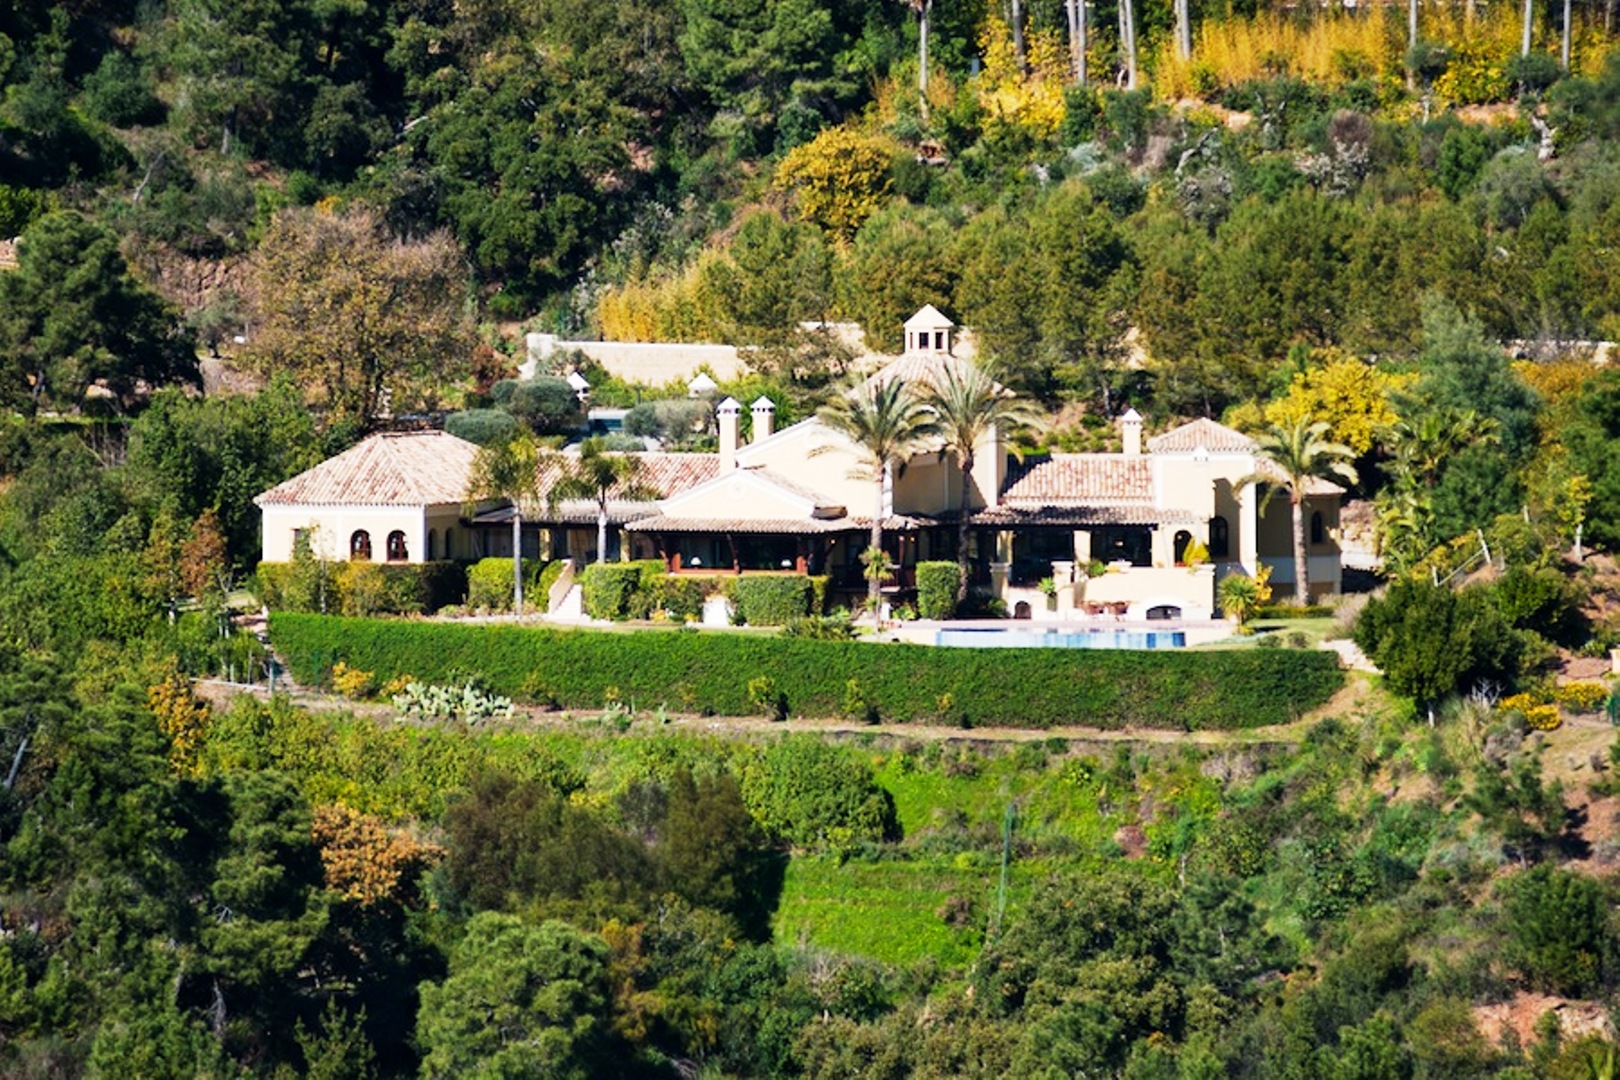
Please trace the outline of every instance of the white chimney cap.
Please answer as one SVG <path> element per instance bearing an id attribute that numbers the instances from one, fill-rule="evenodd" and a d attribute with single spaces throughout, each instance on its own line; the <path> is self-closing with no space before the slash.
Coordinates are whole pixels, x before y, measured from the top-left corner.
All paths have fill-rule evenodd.
<path id="1" fill-rule="evenodd" d="M 741 412 L 741 404 L 734 398 L 728 396 L 716 406 L 716 410 L 717 414 L 736 414 Z"/>
<path id="2" fill-rule="evenodd" d="M 775 407 L 774 402 L 768 397 L 763 394 L 753 402 L 751 406 L 751 411 L 774 411 Z"/>
<path id="3" fill-rule="evenodd" d="M 590 389 L 590 385 L 586 379 L 576 371 L 569 373 L 566 379 L 569 386 L 577 392 Z"/>
<path id="4" fill-rule="evenodd" d="M 1121 418 L 1124 423 L 1141 423 L 1143 419 L 1141 415 L 1132 406 Z"/>
<path id="5" fill-rule="evenodd" d="M 705 372 L 699 372 L 686 384 L 689 394 L 696 396 L 716 390 L 719 386 L 714 379 Z"/>

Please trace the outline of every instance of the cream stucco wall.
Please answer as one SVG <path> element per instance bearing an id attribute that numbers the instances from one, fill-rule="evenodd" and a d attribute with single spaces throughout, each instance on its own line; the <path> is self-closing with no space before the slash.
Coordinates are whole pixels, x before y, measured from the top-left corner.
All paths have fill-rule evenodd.
<path id="1" fill-rule="evenodd" d="M 403 531 L 406 539 L 408 562 L 425 562 L 427 516 L 423 507 L 271 506 L 262 509 L 262 557 L 265 561 L 284 562 L 292 559 L 296 531 L 314 529 L 311 540 L 313 552 L 319 557 L 334 560 L 348 560 L 352 534 L 360 529 L 370 534 L 373 562 L 386 562 L 386 538 L 394 530 Z"/>
<path id="2" fill-rule="evenodd" d="M 1145 619 L 1150 608 L 1168 604 L 1182 608 L 1184 618 L 1194 620 L 1210 618 L 1214 605 L 1214 567 L 1205 565 L 1194 568 L 1133 568 L 1116 571 L 1082 581 L 1075 586 L 1075 606 L 1080 607 L 1087 603 L 1129 603 L 1128 619 Z"/>
<path id="3" fill-rule="evenodd" d="M 813 490 L 835 505 L 842 505 L 852 516 L 869 517 L 874 504 L 874 486 L 871 479 L 856 474 L 863 472 L 862 456 L 847 439 L 813 419 L 782 430 L 766 441 L 739 448 L 736 461 L 744 468 L 762 467 Z M 961 472 L 956 457 L 931 451 L 914 456 L 900 476 L 892 481 L 888 509 L 895 513 L 934 515 L 956 510 L 961 502 Z M 976 450 L 970 495 L 975 509 L 991 504 L 986 495 L 998 494 L 1005 475 L 1005 451 L 997 437 L 987 437 Z M 724 516 L 778 517 L 776 512 L 744 510 Z M 690 514 L 683 504 L 681 514 Z"/>
<path id="4" fill-rule="evenodd" d="M 767 480 L 743 468 L 667 501 L 663 506 L 670 515 L 684 518 L 735 519 L 801 519 L 809 516 L 813 509 L 809 502 L 770 484 Z M 872 485 L 862 482 L 862 492 L 867 498 L 862 507 L 870 505 Z"/>

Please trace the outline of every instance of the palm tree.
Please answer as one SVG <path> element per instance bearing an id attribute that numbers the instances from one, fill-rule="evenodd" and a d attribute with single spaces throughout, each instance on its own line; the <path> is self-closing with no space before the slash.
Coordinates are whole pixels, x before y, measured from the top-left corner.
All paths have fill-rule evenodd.
<path id="1" fill-rule="evenodd" d="M 868 553 L 875 568 L 882 551 L 882 523 L 884 515 L 884 488 L 886 476 L 902 471 L 909 458 L 923 447 L 924 441 L 937 432 L 934 413 L 899 378 L 882 382 L 868 382 L 835 399 L 821 410 L 819 416 L 828 427 L 851 440 L 862 456 L 862 467 L 856 474 L 873 480 L 875 497 Z M 875 619 L 880 603 L 881 575 L 869 573 L 868 606 Z"/>
<path id="2" fill-rule="evenodd" d="M 1274 426 L 1256 436 L 1259 454 L 1275 468 L 1258 472 L 1240 481 L 1240 486 L 1258 482 L 1271 484 L 1261 506 L 1280 488 L 1287 491 L 1292 509 L 1293 542 L 1295 566 L 1295 600 L 1301 607 L 1308 603 L 1308 569 L 1303 508 L 1309 481 L 1314 478 L 1338 477 L 1349 483 L 1357 482 L 1357 473 L 1351 462 L 1355 455 L 1349 447 L 1329 441 L 1324 437 L 1330 426 L 1326 421 L 1311 422 L 1306 418 L 1291 424 Z"/>
<path id="3" fill-rule="evenodd" d="M 1441 407 L 1428 410 L 1414 421 L 1402 419 L 1389 428 L 1388 440 L 1395 458 L 1397 482 L 1415 487 L 1433 488 L 1448 461 L 1457 453 L 1471 445 L 1498 443 L 1500 425 L 1494 418 L 1481 415 L 1474 410 Z"/>
<path id="4" fill-rule="evenodd" d="M 523 605 L 523 576 L 521 538 L 523 501 L 537 495 L 540 445 L 532 436 L 520 434 L 508 441 L 480 447 L 474 460 L 467 493 L 467 507 L 469 515 L 477 502 L 486 499 L 506 499 L 512 503 L 513 591 L 513 614 L 521 616 Z"/>
<path id="5" fill-rule="evenodd" d="M 561 475 L 547 491 L 547 506 L 554 511 L 558 503 L 568 500 L 593 500 L 597 507 L 597 563 L 606 561 L 609 494 L 623 500 L 644 501 L 658 499 L 659 493 L 640 483 L 641 461 L 634 454 L 610 451 L 604 438 L 586 438 L 580 445 L 578 456 L 566 456 Z"/>
<path id="6" fill-rule="evenodd" d="M 933 0 L 904 0 L 918 17 L 919 39 L 919 69 L 918 84 L 921 115 L 925 121 L 928 117 L 928 50 L 930 17 Z"/>
<path id="7" fill-rule="evenodd" d="M 968 587 L 968 564 L 967 543 L 972 516 L 969 501 L 971 475 L 976 463 L 976 449 L 986 439 L 1001 431 L 1033 425 L 1041 419 L 1034 407 L 997 384 L 983 368 L 971 363 L 947 366 L 943 377 L 931 389 L 924 402 L 934 413 L 936 432 L 943 444 L 940 454 L 955 453 L 960 468 L 962 485 L 958 518 L 957 558 L 959 569 L 957 603 L 961 604 L 966 598 Z"/>

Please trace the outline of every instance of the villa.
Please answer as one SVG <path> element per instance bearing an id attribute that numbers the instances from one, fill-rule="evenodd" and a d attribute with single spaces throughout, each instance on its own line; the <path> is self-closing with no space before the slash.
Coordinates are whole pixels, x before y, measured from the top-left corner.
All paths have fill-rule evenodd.
<path id="1" fill-rule="evenodd" d="M 969 559 L 975 586 L 1000 598 L 1019 616 L 1207 619 L 1215 610 L 1215 582 L 1224 575 L 1269 566 L 1279 593 L 1293 583 L 1291 509 L 1285 497 L 1265 500 L 1265 483 L 1243 483 L 1266 470 L 1253 439 L 1204 418 L 1144 439 L 1143 420 L 1133 409 L 1121 418 L 1121 452 L 1014 457 L 998 431 L 979 446 L 966 495 L 970 514 Z M 874 497 L 873 480 L 860 475 L 860 453 L 848 440 L 815 417 L 776 430 L 773 403 L 763 397 L 749 404 L 751 438 L 740 439 L 743 405 L 729 397 L 717 405 L 718 453 L 641 453 L 641 484 L 658 499 L 608 499 L 608 559 L 661 558 L 672 573 L 757 572 L 825 574 L 835 591 L 854 595 L 863 588 L 859 556 L 867 543 Z M 377 434 L 315 468 L 260 495 L 265 560 L 289 560 L 300 535 L 325 557 L 383 561 L 462 560 L 511 554 L 511 505 L 496 500 L 468 508 L 465 497 L 476 446 L 441 432 Z M 884 545 L 897 568 L 893 591 L 913 588 L 919 561 L 955 558 L 962 475 L 954 457 L 928 448 L 884 481 Z M 521 526 L 524 555 L 572 559 L 581 565 L 596 558 L 598 507 L 592 502 L 524 506 Z M 869 377 L 926 385 L 962 359 L 953 354 L 954 324 L 929 306 L 906 323 L 906 350 Z M 1313 595 L 1339 591 L 1338 511 L 1342 488 L 1316 480 L 1306 494 L 1308 574 Z M 1202 546 L 1208 560 L 1187 558 Z"/>

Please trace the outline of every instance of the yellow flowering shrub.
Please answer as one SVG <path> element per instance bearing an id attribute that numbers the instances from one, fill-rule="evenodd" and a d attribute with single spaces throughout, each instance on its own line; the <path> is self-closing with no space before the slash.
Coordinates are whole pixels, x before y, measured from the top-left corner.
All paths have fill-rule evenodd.
<path id="1" fill-rule="evenodd" d="M 1527 724 L 1532 730 L 1541 731 L 1550 731 L 1555 730 L 1561 726 L 1562 720 L 1558 707 L 1552 704 L 1532 706 L 1522 711 Z"/>
<path id="2" fill-rule="evenodd" d="M 211 719 L 211 710 L 193 692 L 190 681 L 176 669 L 172 669 L 160 682 L 150 687 L 148 693 L 148 706 L 156 718 L 160 729 L 169 741 L 169 763 L 176 775 L 193 776 L 199 772 L 199 753 Z"/>
<path id="3" fill-rule="evenodd" d="M 332 686 L 336 692 L 347 698 L 357 700 L 369 697 L 375 688 L 375 673 L 358 669 L 339 661 L 333 667 L 331 676 Z"/>
<path id="4" fill-rule="evenodd" d="M 1552 731 L 1561 726 L 1562 720 L 1558 705 L 1548 702 L 1546 692 L 1526 691 L 1511 696 L 1501 700 L 1498 707 L 1501 711 L 1516 712 L 1523 716 L 1530 729 L 1540 731 Z"/>
<path id="5" fill-rule="evenodd" d="M 1581 714 L 1598 712 L 1609 698 L 1609 688 L 1604 683 L 1592 681 L 1563 684 L 1554 691 L 1557 703 L 1572 713 Z"/>
<path id="6" fill-rule="evenodd" d="M 1382 371 L 1350 355 L 1337 350 L 1324 351 L 1325 364 L 1295 375 L 1287 393 L 1265 406 L 1264 417 L 1267 425 L 1290 426 L 1303 420 L 1329 422 L 1329 439 L 1346 445 L 1359 456 L 1369 452 L 1379 431 L 1394 424 L 1398 418 L 1390 398 L 1416 380 L 1416 374 L 1394 374 Z"/>
<path id="7" fill-rule="evenodd" d="M 851 239 L 860 226 L 889 200 L 895 144 L 885 138 L 863 135 L 845 126 L 824 129 L 816 138 L 791 150 L 778 165 L 773 182 L 777 188 L 795 192 L 801 216 L 843 242 Z"/>
<path id="8" fill-rule="evenodd" d="M 1006 124 L 1024 129 L 1033 139 L 1043 142 L 1053 137 L 1065 118 L 1065 91 L 1069 74 L 1069 56 L 1060 34 L 1054 30 L 1035 30 L 1026 36 L 1027 71 L 1019 66 L 1008 23 L 991 16 L 980 28 L 979 43 L 984 60 L 978 84 L 978 99 L 991 124 Z"/>

